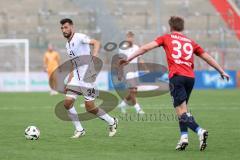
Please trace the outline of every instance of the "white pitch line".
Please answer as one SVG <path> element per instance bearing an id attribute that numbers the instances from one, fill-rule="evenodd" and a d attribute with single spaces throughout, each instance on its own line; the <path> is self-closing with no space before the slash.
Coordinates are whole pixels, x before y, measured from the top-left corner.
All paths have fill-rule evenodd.
<path id="1" fill-rule="evenodd" d="M 48 110 L 49 109 L 54 110 L 54 108 L 49 106 L 50 107 L 38 107 L 34 108 L 34 107 L 29 108 L 28 106 L 28 108 L 14 107 L 0 107 L 0 110 L 30 110 L 28 109 L 35 110 L 46 110 L 44 109 Z M 197 108 L 191 107 L 188 109 L 193 110 L 211 110 L 215 111 L 220 110 L 240 110 L 240 107 L 213 107 L 205 108 L 207 107 L 201 108 Z M 144 110 L 172 110 L 175 109 L 171 106 L 167 107 L 151 107 L 147 108 L 143 106 L 142 106 Z M 129 107 L 130 110 L 133 107 Z M 114 109 L 114 110 L 118 110 L 116 109 L 118 108 Z M 78 108 L 77 105 L 76 108 Z"/>
<path id="2" fill-rule="evenodd" d="M 240 107 L 240 103 L 215 103 L 209 104 L 211 103 L 208 104 L 204 103 L 196 104 L 192 103 L 194 104 L 190 103 L 189 102 L 189 106 L 209 106 L 213 105 L 216 106 L 214 105 L 219 106 L 230 106 L 234 105 L 235 107 L 235 105 Z M 151 105 L 148 104 L 147 106 L 170 106 L 165 104 L 159 103 L 161 104 L 149 104 Z M 144 104 L 143 102 L 142 104 Z"/>
<path id="3" fill-rule="evenodd" d="M 240 110 L 240 103 L 223 103 L 205 104 L 207 103 L 196 104 L 192 103 L 194 104 L 189 104 L 189 108 L 192 110 Z M 55 106 L 55 105 L 51 106 L 32 106 L 28 107 L 24 106 L 4 106 L 0 107 L 0 110 L 19 110 L 34 109 L 38 110 L 39 109 L 50 109 L 54 110 Z M 141 106 L 146 110 L 150 110 L 153 109 L 153 110 L 157 109 L 161 109 L 172 110 L 173 108 L 173 106 L 171 105 L 161 104 L 163 103 L 157 104 L 152 104 L 144 105 L 144 102 Z M 195 108 L 195 106 L 205 106 L 200 108 Z M 83 107 L 77 104 L 76 107 L 83 108 Z M 128 107 L 126 108 L 132 108 L 132 106 Z M 229 107 L 230 106 L 232 107 Z"/>

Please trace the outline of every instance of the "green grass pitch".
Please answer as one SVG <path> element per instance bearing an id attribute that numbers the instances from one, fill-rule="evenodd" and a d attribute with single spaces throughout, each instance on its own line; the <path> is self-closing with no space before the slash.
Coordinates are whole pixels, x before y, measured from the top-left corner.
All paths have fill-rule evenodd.
<path id="1" fill-rule="evenodd" d="M 55 105 L 65 97 L 61 95 L 51 96 L 47 93 L 0 93 L 0 160 L 71 160 L 75 159 L 84 160 L 121 160 L 125 159 L 148 160 L 187 160 L 185 159 L 200 160 L 206 159 L 219 160 L 231 159 L 235 160 L 240 159 L 240 90 L 194 90 L 189 105 L 192 113 L 197 121 L 204 128 L 208 129 L 209 135 L 208 147 L 206 151 L 200 152 L 198 148 L 199 143 L 197 137 L 194 133 L 190 132 L 190 142 L 186 151 L 180 152 L 174 150 L 179 137 L 179 133 L 178 124 L 174 116 L 174 112 L 169 94 L 157 97 L 149 98 L 141 98 L 139 101 L 146 113 L 146 117 L 137 118 L 133 109 L 129 108 L 127 117 L 122 116 L 116 108 L 111 114 L 119 118 L 119 126 L 117 136 L 110 138 L 106 135 L 108 134 L 107 126 L 103 121 L 96 119 L 82 123 L 86 131 L 86 136 L 75 140 L 69 138 L 73 133 L 73 128 L 72 123 L 63 121 L 57 118 L 54 112 Z M 29 125 L 35 125 L 40 128 L 41 132 L 40 140 L 35 141 L 26 140 L 24 136 L 24 129 Z M 77 111 L 83 111 L 78 100 Z M 149 115 L 156 115 L 157 117 L 152 117 Z"/>

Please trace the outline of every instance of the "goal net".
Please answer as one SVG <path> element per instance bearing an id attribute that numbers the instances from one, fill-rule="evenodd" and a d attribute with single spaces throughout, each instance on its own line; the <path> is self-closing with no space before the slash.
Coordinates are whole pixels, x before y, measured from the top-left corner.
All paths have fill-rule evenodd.
<path id="1" fill-rule="evenodd" d="M 27 39 L 0 39 L 0 92 L 5 91 L 29 91 L 29 40 Z"/>

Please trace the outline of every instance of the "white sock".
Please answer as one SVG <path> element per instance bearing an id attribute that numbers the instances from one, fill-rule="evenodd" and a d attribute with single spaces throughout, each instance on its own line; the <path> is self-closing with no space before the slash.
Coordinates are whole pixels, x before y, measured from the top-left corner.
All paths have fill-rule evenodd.
<path id="1" fill-rule="evenodd" d="M 125 101 L 126 100 L 121 100 L 123 101 L 118 105 L 120 108 L 128 106 L 127 105 Z"/>
<path id="2" fill-rule="evenodd" d="M 199 137 L 202 133 L 203 129 L 199 127 L 198 129 L 197 127 L 197 133 Z"/>
<path id="3" fill-rule="evenodd" d="M 183 134 L 181 135 L 181 139 L 188 139 L 188 134 L 186 133 L 187 134 Z"/>
<path id="4" fill-rule="evenodd" d="M 137 103 L 134 105 L 134 107 L 136 110 L 136 112 L 139 112 L 141 109 L 140 105 Z"/>
<path id="5" fill-rule="evenodd" d="M 79 120 L 77 111 L 76 110 L 74 106 L 68 110 L 66 111 L 68 111 L 68 115 L 69 117 L 72 121 L 73 125 L 74 125 L 76 130 L 78 131 L 82 131 L 83 129 L 83 128 Z"/>
<path id="6" fill-rule="evenodd" d="M 109 115 L 103 110 L 100 108 L 99 109 L 97 115 L 99 118 L 107 122 L 109 125 L 113 125 L 114 123 L 114 118 L 113 118 Z"/>

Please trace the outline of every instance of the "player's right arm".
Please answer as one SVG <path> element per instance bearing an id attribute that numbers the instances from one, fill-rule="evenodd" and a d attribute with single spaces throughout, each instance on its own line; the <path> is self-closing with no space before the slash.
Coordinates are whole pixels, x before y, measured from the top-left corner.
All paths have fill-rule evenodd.
<path id="1" fill-rule="evenodd" d="M 223 79 L 226 78 L 228 81 L 230 78 L 230 77 L 223 69 L 209 54 L 205 52 L 204 53 L 199 55 L 199 57 L 209 64 L 211 66 L 217 70 L 220 74 Z"/>
<path id="2" fill-rule="evenodd" d="M 70 83 L 70 82 L 72 79 L 74 75 L 73 76 L 73 71 L 71 71 L 68 78 L 67 84 Z"/>
<path id="3" fill-rule="evenodd" d="M 72 72 L 74 72 L 73 68 L 73 64 L 72 67 L 70 71 L 71 71 L 69 74 L 67 82 L 64 88 L 64 93 L 68 92 L 67 91 L 67 86 L 71 81 L 74 75 L 74 73 Z"/>

